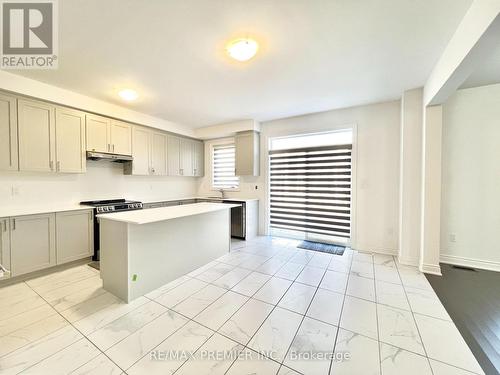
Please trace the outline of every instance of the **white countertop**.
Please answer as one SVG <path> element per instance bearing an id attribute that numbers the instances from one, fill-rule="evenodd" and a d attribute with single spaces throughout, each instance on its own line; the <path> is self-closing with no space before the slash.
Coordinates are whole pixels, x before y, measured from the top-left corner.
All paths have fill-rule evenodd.
<path id="1" fill-rule="evenodd" d="M 222 198 L 218 197 L 202 197 L 199 196 L 195 197 L 189 197 L 177 198 L 161 199 L 151 200 L 141 201 L 144 203 L 158 203 L 163 202 L 178 201 L 182 200 L 201 199 L 222 200 Z M 224 200 L 227 200 L 239 202 L 245 202 L 256 201 L 259 199 L 257 198 L 239 198 L 225 197 Z"/>
<path id="2" fill-rule="evenodd" d="M 203 203 L 194 203 L 192 204 L 155 208 L 143 210 L 127 211 L 113 213 L 109 213 L 97 215 L 98 218 L 123 222 L 140 225 L 190 216 L 228 209 L 240 206 L 236 204 L 212 203 L 205 202 Z"/>
<path id="3" fill-rule="evenodd" d="M 27 215 L 31 215 L 47 213 L 62 212 L 68 211 L 85 210 L 92 210 L 92 207 L 87 206 L 83 206 L 79 204 L 52 204 L 50 205 L 29 206 L 19 207 L 0 207 L 0 217 L 11 217 Z"/>

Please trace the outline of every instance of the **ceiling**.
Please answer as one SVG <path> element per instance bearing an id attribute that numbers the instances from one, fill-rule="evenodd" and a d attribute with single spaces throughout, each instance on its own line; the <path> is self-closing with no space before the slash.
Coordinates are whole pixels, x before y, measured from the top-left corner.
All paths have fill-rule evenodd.
<path id="1" fill-rule="evenodd" d="M 472 73 L 461 86 L 460 88 L 470 88 L 494 84 L 500 83 L 500 42 L 498 39 L 496 42 L 496 48 L 490 51 L 489 55 L 486 59 L 482 60 Z"/>
<path id="2" fill-rule="evenodd" d="M 135 88 L 141 96 L 138 101 L 126 105 L 132 109 L 191 127 L 199 127 L 249 118 L 261 121 L 399 98 L 403 90 L 422 86 L 472 1 L 467 0 L 185 0 L 59 0 L 59 69 L 52 71 L 19 71 L 15 73 L 97 98 L 123 105 L 115 93 L 123 87 Z M 248 63 L 233 62 L 225 55 L 224 46 L 229 39 L 249 35 L 261 43 L 261 48 L 257 56 Z"/>

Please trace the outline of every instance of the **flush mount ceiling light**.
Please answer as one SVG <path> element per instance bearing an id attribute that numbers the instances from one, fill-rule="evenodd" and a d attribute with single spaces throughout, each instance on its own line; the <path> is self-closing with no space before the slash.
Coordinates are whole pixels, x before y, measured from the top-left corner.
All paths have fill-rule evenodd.
<path id="1" fill-rule="evenodd" d="M 255 40 L 248 38 L 241 38 L 229 42 L 226 48 L 229 56 L 238 61 L 247 61 L 254 57 L 257 52 L 259 47 L 257 42 Z"/>
<path id="2" fill-rule="evenodd" d="M 133 101 L 137 99 L 138 98 L 138 94 L 135 90 L 129 89 L 123 89 L 118 92 L 118 94 L 123 100 L 128 101 Z"/>

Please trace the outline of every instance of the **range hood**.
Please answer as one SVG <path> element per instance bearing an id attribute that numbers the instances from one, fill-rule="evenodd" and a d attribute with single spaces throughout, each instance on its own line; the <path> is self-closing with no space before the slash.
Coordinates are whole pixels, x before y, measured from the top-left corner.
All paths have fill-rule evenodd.
<path id="1" fill-rule="evenodd" d="M 133 161 L 133 157 L 128 155 L 114 154 L 107 153 L 103 153 L 91 151 L 87 151 L 87 152 L 86 156 L 88 160 L 101 160 L 114 162 L 119 163 L 123 163 L 131 161 Z"/>

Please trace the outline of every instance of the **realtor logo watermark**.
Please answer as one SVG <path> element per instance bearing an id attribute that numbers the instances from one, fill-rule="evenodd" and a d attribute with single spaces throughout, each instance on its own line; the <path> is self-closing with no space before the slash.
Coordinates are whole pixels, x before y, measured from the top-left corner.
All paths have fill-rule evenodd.
<path id="1" fill-rule="evenodd" d="M 56 69 L 58 65 L 58 17 L 56 0 L 0 0 L 1 40 L 2 41 L 0 63 L 1 69 Z"/>

